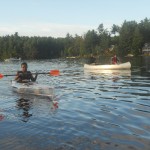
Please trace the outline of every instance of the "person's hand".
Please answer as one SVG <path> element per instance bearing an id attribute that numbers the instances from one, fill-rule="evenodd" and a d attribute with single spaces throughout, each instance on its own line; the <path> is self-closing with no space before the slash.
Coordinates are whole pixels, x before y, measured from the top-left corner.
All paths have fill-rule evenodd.
<path id="1" fill-rule="evenodd" d="M 19 72 L 18 77 L 22 77 L 23 75 L 24 74 L 20 73 Z"/>

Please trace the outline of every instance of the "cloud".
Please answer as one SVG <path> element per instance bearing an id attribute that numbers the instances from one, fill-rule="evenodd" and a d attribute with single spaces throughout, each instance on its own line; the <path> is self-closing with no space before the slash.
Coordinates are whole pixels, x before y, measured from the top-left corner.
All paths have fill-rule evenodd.
<path id="1" fill-rule="evenodd" d="M 76 33 L 78 35 L 82 35 L 88 31 L 88 30 L 97 29 L 93 26 L 77 25 L 55 24 L 49 23 L 48 23 L 22 23 L 22 24 L 4 25 L 0 25 L 0 36 L 10 35 L 15 33 L 16 31 L 21 36 L 43 36 L 60 37 L 65 37 L 67 33 L 71 34 L 73 37 Z"/>

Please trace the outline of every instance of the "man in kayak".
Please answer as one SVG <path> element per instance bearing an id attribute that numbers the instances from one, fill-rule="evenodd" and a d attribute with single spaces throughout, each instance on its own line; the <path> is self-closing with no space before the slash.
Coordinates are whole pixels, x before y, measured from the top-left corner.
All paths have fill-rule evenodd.
<path id="1" fill-rule="evenodd" d="M 112 60 L 112 64 L 118 64 L 119 60 L 117 56 L 115 54 L 114 57 L 113 56 L 111 62 Z"/>
<path id="2" fill-rule="evenodd" d="M 24 83 L 32 81 L 35 82 L 37 78 L 38 75 L 37 72 L 34 78 L 32 74 L 30 71 L 27 71 L 27 67 L 28 67 L 27 63 L 23 62 L 21 65 L 21 71 L 18 71 L 16 76 L 15 79 L 17 82 Z"/>

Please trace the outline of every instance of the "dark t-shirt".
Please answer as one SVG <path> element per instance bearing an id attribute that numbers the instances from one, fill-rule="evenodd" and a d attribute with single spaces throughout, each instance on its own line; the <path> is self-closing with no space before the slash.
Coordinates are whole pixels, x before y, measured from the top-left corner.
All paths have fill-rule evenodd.
<path id="1" fill-rule="evenodd" d="M 19 77 L 20 82 L 21 81 L 24 80 L 28 80 L 31 81 L 29 80 L 33 81 L 34 80 L 30 71 L 25 72 L 19 71 L 18 70 L 17 74 Z"/>

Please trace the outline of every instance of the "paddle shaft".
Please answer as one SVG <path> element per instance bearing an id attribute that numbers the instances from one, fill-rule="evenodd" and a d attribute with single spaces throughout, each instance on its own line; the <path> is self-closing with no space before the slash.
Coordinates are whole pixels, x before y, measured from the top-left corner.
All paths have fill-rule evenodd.
<path id="1" fill-rule="evenodd" d="M 33 74 L 45 74 L 53 76 L 59 76 L 60 74 L 59 70 L 51 70 L 50 72 L 46 72 L 32 73 Z M 18 74 L 7 74 L 9 75 L 5 74 L 6 75 L 0 74 L 0 79 L 4 77 L 5 75 L 5 77 L 12 76 L 16 76 Z"/>
<path id="2" fill-rule="evenodd" d="M 10 76 L 16 76 L 18 74 L 12 74 L 8 75 L 10 74 L 6 75 L 8 74 L 2 76 L 7 76 L 5 77 Z M 50 72 L 40 72 L 42 73 L 37 73 L 38 74 L 50 74 Z M 36 74 L 36 73 L 32 73 L 32 74 Z"/>

